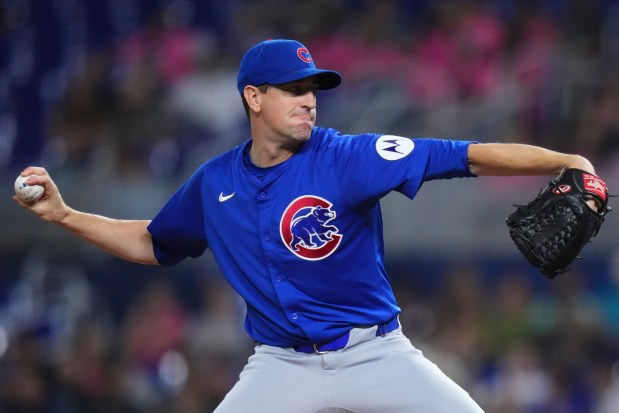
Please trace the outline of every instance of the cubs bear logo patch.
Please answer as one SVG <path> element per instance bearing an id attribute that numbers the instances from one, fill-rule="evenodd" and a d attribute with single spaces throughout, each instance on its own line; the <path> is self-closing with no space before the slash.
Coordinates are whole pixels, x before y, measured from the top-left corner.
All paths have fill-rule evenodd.
<path id="1" fill-rule="evenodd" d="M 290 251 L 298 257 L 307 260 L 320 260 L 329 256 L 338 248 L 343 236 L 332 222 L 337 216 L 330 202 L 320 197 L 311 195 L 306 195 L 293 200 L 283 213 L 280 224 L 280 232 L 283 243 Z"/>

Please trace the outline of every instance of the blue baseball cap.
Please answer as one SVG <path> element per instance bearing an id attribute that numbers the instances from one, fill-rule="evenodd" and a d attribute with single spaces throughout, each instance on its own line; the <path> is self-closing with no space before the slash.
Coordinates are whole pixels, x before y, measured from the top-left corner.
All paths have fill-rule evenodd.
<path id="1" fill-rule="evenodd" d="M 341 75 L 335 71 L 317 69 L 307 48 L 299 42 L 294 40 L 277 39 L 264 41 L 249 49 L 244 55 L 241 61 L 237 78 L 237 86 L 241 96 L 246 85 L 258 86 L 266 83 L 276 85 L 298 80 L 317 75 L 318 89 L 322 90 L 336 88 L 342 81 Z"/>

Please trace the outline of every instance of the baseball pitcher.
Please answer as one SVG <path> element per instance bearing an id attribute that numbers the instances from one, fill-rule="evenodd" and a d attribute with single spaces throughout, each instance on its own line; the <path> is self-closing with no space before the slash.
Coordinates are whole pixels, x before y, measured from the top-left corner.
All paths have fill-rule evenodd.
<path id="1" fill-rule="evenodd" d="M 35 202 L 16 201 L 27 209 L 115 255 L 134 262 L 169 266 L 210 249 L 228 282 L 246 302 L 245 331 L 257 344 L 238 380 L 215 413 L 313 413 L 321 411 L 346 411 L 360 413 L 471 413 L 483 411 L 469 395 L 420 352 L 403 333 L 398 318 L 400 311 L 385 269 L 380 199 L 394 190 L 414 199 L 422 185 L 434 180 L 475 177 L 485 175 L 556 175 L 569 168 L 595 177 L 594 166 L 583 156 L 559 153 L 535 146 L 407 137 L 370 133 L 351 135 L 317 125 L 317 91 L 336 87 L 343 81 L 337 72 L 317 68 L 307 47 L 294 40 L 266 40 L 248 50 L 240 63 L 237 88 L 251 124 L 251 135 L 245 143 L 203 163 L 171 197 L 152 220 L 121 220 L 80 212 L 66 205 L 51 177 L 42 167 L 30 167 L 22 172 L 30 184 L 45 187 L 44 197 Z M 588 208 L 605 211 L 596 199 L 583 199 Z"/>

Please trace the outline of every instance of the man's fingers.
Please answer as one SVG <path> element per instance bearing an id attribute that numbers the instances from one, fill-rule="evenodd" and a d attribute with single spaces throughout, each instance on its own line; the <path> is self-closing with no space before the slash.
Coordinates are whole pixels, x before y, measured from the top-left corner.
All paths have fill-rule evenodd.
<path id="1" fill-rule="evenodd" d="M 46 187 L 46 184 L 50 182 L 51 180 L 49 176 L 50 175 L 43 175 L 31 174 L 29 178 L 25 182 L 29 185 L 40 185 Z"/>
<path id="2" fill-rule="evenodd" d="M 28 166 L 23 170 L 21 174 L 25 176 L 25 175 L 32 174 L 42 175 L 47 173 L 46 169 L 44 167 L 36 166 Z"/>
<path id="3" fill-rule="evenodd" d="M 30 177 L 25 181 L 29 185 L 39 185 L 44 186 L 47 191 L 47 184 L 52 181 L 45 168 L 36 166 L 30 166 L 21 171 L 21 176 Z"/>
<path id="4" fill-rule="evenodd" d="M 602 206 L 602 205 L 598 200 L 591 198 L 593 199 L 588 199 L 586 202 L 591 209 L 597 212 L 601 212 Z"/>
<path id="5" fill-rule="evenodd" d="M 45 168 L 36 166 L 30 166 L 26 168 L 21 172 L 22 177 L 23 176 L 27 176 L 31 175 L 40 176 L 44 176 L 48 175 L 48 174 Z"/>

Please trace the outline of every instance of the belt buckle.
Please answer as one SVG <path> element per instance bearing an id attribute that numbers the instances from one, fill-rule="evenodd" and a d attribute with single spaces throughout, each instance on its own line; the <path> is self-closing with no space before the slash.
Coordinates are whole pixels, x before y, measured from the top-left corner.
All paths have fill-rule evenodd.
<path id="1" fill-rule="evenodd" d="M 323 355 L 328 353 L 330 351 L 320 351 L 317 344 L 312 344 L 312 348 L 313 348 L 315 354 L 319 355 Z"/>

